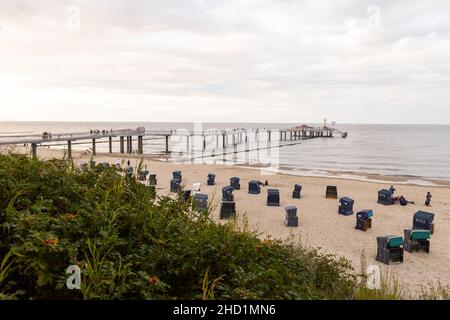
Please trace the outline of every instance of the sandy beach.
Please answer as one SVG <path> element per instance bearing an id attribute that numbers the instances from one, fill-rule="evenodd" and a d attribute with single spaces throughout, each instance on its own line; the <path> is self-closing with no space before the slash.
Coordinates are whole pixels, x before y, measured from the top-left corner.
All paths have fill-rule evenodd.
<path id="1" fill-rule="evenodd" d="M 169 184 L 173 170 L 181 170 L 183 174 L 183 184 L 191 190 L 193 183 L 202 183 L 201 192 L 207 194 L 214 204 L 212 218 L 219 221 L 219 209 L 222 187 L 229 185 L 229 177 L 237 176 L 241 178 L 241 191 L 234 191 L 238 216 L 247 218 L 250 229 L 259 231 L 262 237 L 285 239 L 293 237 L 304 245 L 321 249 L 322 252 L 344 257 L 350 260 L 356 270 L 360 270 L 361 256 L 365 255 L 368 264 L 381 265 L 375 261 L 376 236 L 398 235 L 403 237 L 403 230 L 411 228 L 414 213 L 420 210 L 428 211 L 436 214 L 435 221 L 435 234 L 431 237 L 431 254 L 405 252 L 404 263 L 385 267 L 397 275 L 401 285 L 413 298 L 420 294 L 421 286 L 427 286 L 428 282 L 440 283 L 445 286 L 450 285 L 450 249 L 448 237 L 450 233 L 450 186 L 423 186 L 411 184 L 396 184 L 397 195 L 403 195 L 410 201 L 416 202 L 405 207 L 398 205 L 387 207 L 377 203 L 377 191 L 390 186 L 389 179 L 385 177 L 386 183 L 361 181 L 351 179 L 297 176 L 286 174 L 265 175 L 260 168 L 246 168 L 231 166 L 184 164 L 177 164 L 144 158 L 151 173 L 157 174 L 159 195 L 170 195 Z M 366 209 L 374 209 L 373 227 L 366 232 L 355 230 L 355 215 L 346 217 L 338 214 L 338 200 L 325 199 L 326 185 L 337 185 L 339 197 L 347 196 L 355 200 L 354 212 Z M 266 207 L 267 190 L 263 187 L 260 195 L 248 195 L 248 184 L 250 180 L 268 181 L 271 188 L 279 189 L 281 196 L 281 207 Z M 294 205 L 298 208 L 299 228 L 289 228 L 284 225 L 285 209 L 287 205 Z M 140 158 L 123 155 L 108 155 L 97 155 L 96 161 L 114 163 L 119 159 L 125 163 L 129 158 L 135 168 Z M 62 157 L 62 152 L 57 150 L 39 148 L 39 158 Z M 292 199 L 293 184 L 303 185 L 302 199 Z M 75 153 L 74 160 L 79 163 L 85 162 L 91 158 L 89 154 Z M 207 173 L 216 173 L 216 186 L 206 186 Z M 425 207 L 424 203 L 427 190 L 433 194 L 432 207 Z"/>

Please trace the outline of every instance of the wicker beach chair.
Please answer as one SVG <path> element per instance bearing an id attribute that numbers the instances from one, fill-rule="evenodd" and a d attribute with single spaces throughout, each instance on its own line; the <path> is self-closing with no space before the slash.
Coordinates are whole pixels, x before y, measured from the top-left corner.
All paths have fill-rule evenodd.
<path id="1" fill-rule="evenodd" d="M 172 179 L 170 182 L 170 191 L 174 193 L 178 193 L 180 191 L 181 181 L 178 179 Z"/>
<path id="2" fill-rule="evenodd" d="M 180 171 L 175 171 L 171 174 L 173 175 L 173 179 L 177 179 L 181 181 L 182 181 L 182 172 Z"/>
<path id="3" fill-rule="evenodd" d="M 393 194 L 391 190 L 383 189 L 378 192 L 378 203 L 388 206 L 390 205 L 394 205 L 395 201 L 393 197 Z"/>
<path id="4" fill-rule="evenodd" d="M 231 218 L 235 218 L 236 214 L 236 203 L 234 202 L 228 201 L 224 201 L 221 203 L 220 218 L 222 220 L 226 220 Z"/>
<path id="5" fill-rule="evenodd" d="M 204 212 L 208 210 L 208 195 L 204 194 L 197 193 L 196 195 L 195 193 L 193 200 L 192 209 L 199 212 Z"/>
<path id="6" fill-rule="evenodd" d="M 402 263 L 404 254 L 403 244 L 404 242 L 402 236 L 387 236 L 383 237 L 377 237 L 377 254 L 376 259 L 377 261 L 388 265 L 392 263 Z"/>
<path id="7" fill-rule="evenodd" d="M 280 193 L 278 189 L 268 189 L 267 202 L 267 206 L 280 206 Z"/>
<path id="8" fill-rule="evenodd" d="M 234 189 L 235 190 L 240 190 L 240 178 L 236 177 L 232 177 L 230 180 L 230 187 L 231 185 Z"/>
<path id="9" fill-rule="evenodd" d="M 262 182 L 253 180 L 249 182 L 249 188 L 248 193 L 251 194 L 260 194 L 261 192 L 261 183 Z"/>
<path id="10" fill-rule="evenodd" d="M 285 208 L 286 217 L 284 222 L 287 227 L 298 227 L 298 224 L 299 220 L 297 214 L 297 207 L 293 206 L 289 206 Z"/>
<path id="11" fill-rule="evenodd" d="M 208 173 L 207 185 L 210 186 L 214 186 L 215 184 L 216 175 L 211 173 L 209 175 Z"/>
<path id="12" fill-rule="evenodd" d="M 149 185 L 156 186 L 157 184 L 157 175 L 155 174 L 151 174 L 149 175 L 149 179 L 148 181 Z"/>
<path id="13" fill-rule="evenodd" d="M 147 182 L 147 176 L 148 176 L 150 172 L 147 170 L 143 170 L 145 171 L 139 171 L 138 176 L 139 174 L 139 181 L 145 182 L 146 180 Z"/>
<path id="14" fill-rule="evenodd" d="M 413 221 L 413 225 L 412 229 L 415 229 L 428 230 L 433 234 L 434 234 L 435 228 L 433 221 L 434 221 L 435 214 L 423 211 L 419 211 L 414 214 Z"/>
<path id="15" fill-rule="evenodd" d="M 404 250 L 411 253 L 423 251 L 429 254 L 430 250 L 430 242 L 431 232 L 428 230 L 416 230 L 404 229 Z"/>
<path id="16" fill-rule="evenodd" d="M 352 215 L 353 215 L 354 211 L 353 213 L 354 200 L 350 198 L 346 197 L 344 197 L 340 199 L 340 204 L 338 212 L 339 214 L 347 216 Z"/>
<path id="17" fill-rule="evenodd" d="M 338 198 L 338 194 L 337 187 L 335 186 L 327 186 L 326 193 L 326 198 L 331 199 L 336 199 Z"/>
<path id="18" fill-rule="evenodd" d="M 233 202 L 234 200 L 234 196 L 233 194 L 234 188 L 230 186 L 227 186 L 222 189 L 222 201 Z"/>
<path id="19" fill-rule="evenodd" d="M 301 196 L 302 186 L 298 184 L 295 184 L 292 198 L 295 199 L 301 199 Z"/>
<path id="20" fill-rule="evenodd" d="M 371 210 L 365 210 L 358 212 L 356 215 L 356 227 L 355 227 L 357 230 L 366 231 L 372 227 L 372 223 L 373 211 Z"/>

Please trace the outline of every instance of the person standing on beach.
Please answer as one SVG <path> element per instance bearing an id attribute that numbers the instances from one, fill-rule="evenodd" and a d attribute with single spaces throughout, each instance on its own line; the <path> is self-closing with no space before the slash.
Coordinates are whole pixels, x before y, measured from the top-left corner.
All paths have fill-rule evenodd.
<path id="1" fill-rule="evenodd" d="M 392 195 L 394 194 L 396 190 L 392 184 L 390 188 L 389 187 L 389 191 L 390 191 Z"/>
<path id="2" fill-rule="evenodd" d="M 426 196 L 426 200 L 425 205 L 427 206 L 431 206 L 431 200 L 432 196 L 430 192 L 428 192 Z"/>

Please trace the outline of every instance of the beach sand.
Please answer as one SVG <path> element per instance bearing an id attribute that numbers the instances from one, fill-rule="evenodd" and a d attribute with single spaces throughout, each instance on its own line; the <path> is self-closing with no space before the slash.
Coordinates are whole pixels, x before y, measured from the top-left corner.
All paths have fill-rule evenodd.
<path id="1" fill-rule="evenodd" d="M 435 285 L 438 281 L 445 286 L 450 285 L 450 203 L 450 186 L 424 186 L 409 184 L 396 184 L 397 195 L 404 195 L 408 200 L 416 203 L 403 207 L 399 205 L 386 207 L 377 203 L 377 190 L 391 187 L 386 177 L 386 183 L 370 182 L 348 179 L 298 176 L 285 174 L 265 175 L 262 168 L 243 168 L 230 165 L 225 166 L 198 164 L 179 164 L 168 162 L 151 160 L 146 158 L 145 163 L 152 174 L 157 174 L 159 195 L 172 195 L 168 189 L 173 170 L 181 170 L 183 175 L 183 183 L 188 189 L 192 189 L 192 184 L 198 182 L 202 184 L 201 192 L 207 194 L 214 204 L 212 218 L 219 221 L 219 215 L 222 187 L 229 185 L 229 177 L 237 176 L 241 178 L 241 191 L 234 191 L 238 217 L 247 219 L 250 229 L 259 231 L 262 238 L 268 237 L 280 239 L 294 238 L 306 246 L 320 248 L 321 252 L 334 254 L 349 259 L 357 272 L 361 271 L 361 256 L 365 255 L 368 265 L 382 265 L 375 261 L 377 236 L 398 235 L 403 237 L 403 230 L 412 228 L 413 213 L 423 210 L 435 213 L 435 234 L 431 236 L 431 254 L 405 252 L 404 263 L 382 267 L 396 274 L 403 289 L 413 297 L 418 297 L 421 291 L 421 286 L 427 286 L 431 280 Z M 355 230 L 356 217 L 338 215 L 338 200 L 325 199 L 326 185 L 337 185 L 339 197 L 347 196 L 355 200 L 354 213 L 364 209 L 374 209 L 373 227 L 366 232 Z M 279 189 L 281 196 L 281 207 L 266 207 L 267 191 L 263 187 L 260 195 L 248 195 L 248 183 L 251 180 L 269 181 L 269 188 Z M 284 208 L 288 205 L 294 205 L 298 208 L 299 228 L 289 228 L 284 225 L 285 212 Z M 96 161 L 114 163 L 119 159 L 125 162 L 130 159 L 132 164 L 136 168 L 140 158 L 127 157 L 126 155 L 97 155 Z M 61 157 L 61 151 L 39 148 L 39 156 L 43 158 Z M 292 199 L 293 186 L 297 183 L 303 186 L 302 199 Z M 216 186 L 206 186 L 207 173 L 216 173 Z M 424 206 L 425 195 L 428 190 L 433 194 L 432 208 Z M 75 153 L 74 160 L 80 163 L 88 161 L 91 155 Z"/>

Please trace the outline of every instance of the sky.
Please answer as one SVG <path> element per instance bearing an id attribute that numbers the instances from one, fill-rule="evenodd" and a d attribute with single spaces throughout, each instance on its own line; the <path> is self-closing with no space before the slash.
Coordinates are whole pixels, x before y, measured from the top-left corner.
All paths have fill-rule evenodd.
<path id="1" fill-rule="evenodd" d="M 0 121 L 202 121 L 235 122 L 321 122 L 324 118 L 341 123 L 435 123 L 450 124 L 450 1 L 446 0 L 371 0 L 209 0 L 70 0 L 0 0 Z"/>

